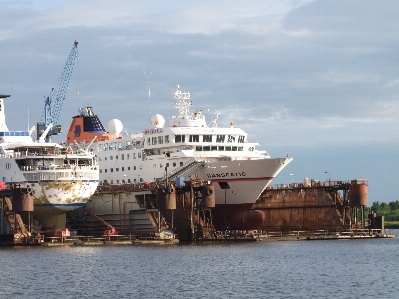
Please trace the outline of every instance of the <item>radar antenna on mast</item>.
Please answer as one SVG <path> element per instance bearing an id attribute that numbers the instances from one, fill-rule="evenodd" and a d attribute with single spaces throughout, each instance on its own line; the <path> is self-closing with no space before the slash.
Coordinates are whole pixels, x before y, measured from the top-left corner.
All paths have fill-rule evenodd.
<path id="1" fill-rule="evenodd" d="M 146 75 L 148 86 L 148 96 L 149 100 L 150 112 L 150 125 L 151 123 L 151 118 L 152 114 L 151 109 L 151 105 L 150 90 L 150 80 L 152 73 L 151 71 L 149 76 L 147 76 L 145 71 L 143 70 L 145 77 Z"/>

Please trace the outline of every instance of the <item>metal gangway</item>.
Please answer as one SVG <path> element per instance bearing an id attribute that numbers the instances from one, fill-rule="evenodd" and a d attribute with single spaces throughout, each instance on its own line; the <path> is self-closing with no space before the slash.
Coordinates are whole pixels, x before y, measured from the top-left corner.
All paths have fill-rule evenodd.
<path id="1" fill-rule="evenodd" d="M 166 181 L 167 178 L 170 181 L 175 181 L 177 177 L 181 177 L 188 178 L 198 172 L 199 169 L 203 169 L 205 166 L 205 162 L 203 161 L 198 161 L 194 159 L 191 159 L 178 168 L 172 171 L 167 173 L 162 179 L 162 181 Z"/>

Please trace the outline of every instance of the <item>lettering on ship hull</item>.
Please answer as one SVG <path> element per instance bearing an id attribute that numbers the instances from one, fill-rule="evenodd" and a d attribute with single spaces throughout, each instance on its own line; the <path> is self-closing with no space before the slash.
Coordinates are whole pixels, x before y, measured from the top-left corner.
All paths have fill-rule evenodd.
<path id="1" fill-rule="evenodd" d="M 208 179 L 213 178 L 219 178 L 236 177 L 245 177 L 246 175 L 246 173 L 244 172 L 239 172 L 237 173 L 221 173 L 211 174 L 207 174 L 207 177 Z"/>

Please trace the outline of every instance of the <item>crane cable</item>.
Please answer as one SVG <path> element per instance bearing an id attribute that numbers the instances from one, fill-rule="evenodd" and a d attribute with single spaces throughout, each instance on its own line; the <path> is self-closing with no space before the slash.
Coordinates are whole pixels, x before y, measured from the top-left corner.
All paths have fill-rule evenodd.
<path id="1" fill-rule="evenodd" d="M 79 59 L 78 50 L 77 48 L 76 55 L 77 71 L 77 92 L 78 104 L 78 108 L 81 107 L 80 104 L 80 93 L 79 89 L 80 91 L 79 78 Z"/>

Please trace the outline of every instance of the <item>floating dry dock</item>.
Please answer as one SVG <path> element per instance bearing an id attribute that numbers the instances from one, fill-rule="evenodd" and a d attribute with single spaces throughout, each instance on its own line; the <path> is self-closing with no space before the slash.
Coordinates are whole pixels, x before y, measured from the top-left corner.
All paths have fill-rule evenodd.
<path id="1" fill-rule="evenodd" d="M 368 180 L 334 181 L 329 180 L 322 182 L 315 180 L 304 179 L 303 183 L 284 185 L 269 186 L 261 195 L 251 209 L 259 209 L 264 211 L 266 217 L 261 229 L 267 230 L 288 231 L 309 231 L 314 232 L 322 230 L 325 231 L 354 231 L 368 229 L 372 230 L 375 229 L 384 230 L 384 218 L 368 211 L 366 216 L 366 209 L 368 202 Z"/>
<path id="2" fill-rule="evenodd" d="M 259 229 L 251 231 L 230 230 L 227 216 L 224 230 L 216 230 L 212 222 L 212 209 L 213 205 L 212 196 L 207 196 L 208 182 L 193 180 L 174 187 L 173 196 L 165 195 L 161 204 L 162 191 L 168 189 L 158 185 L 146 185 L 134 190 L 131 185 L 108 186 L 102 189 L 87 203 L 86 208 L 94 210 L 104 219 L 126 234 L 130 232 L 139 236 L 167 229 L 171 230 L 180 241 L 235 241 L 233 242 L 268 240 L 309 240 L 332 239 L 392 237 L 393 234 L 385 233 L 382 217 L 366 211 L 368 199 L 368 186 L 366 180 L 338 181 L 331 181 L 321 182 L 314 180 L 305 180 L 300 184 L 279 185 L 268 187 L 260 196 L 252 208 L 265 212 L 265 222 Z M 89 235 L 96 234 L 105 228 L 100 222 L 85 218 L 83 210 L 76 210 L 74 214 L 70 213 L 68 217 L 71 229 L 77 229 Z"/>
<path id="3" fill-rule="evenodd" d="M 249 231 L 228 229 L 228 217 L 226 217 L 226 230 L 216 230 L 213 225 L 212 214 L 214 203 L 214 190 L 210 182 L 195 179 L 177 184 L 172 183 L 107 186 L 102 186 L 88 202 L 84 208 L 80 208 L 68 213 L 64 229 L 49 229 L 38 232 L 23 223 L 30 223 L 31 205 L 19 201 L 29 201 L 30 196 L 26 190 L 0 190 L 1 201 L 0 206 L 0 244 L 5 245 L 46 245 L 50 246 L 63 245 L 95 245 L 174 244 L 179 241 L 224 242 L 277 241 L 288 240 L 322 240 L 343 239 L 390 238 L 396 236 L 384 229 L 384 218 L 366 210 L 368 199 L 368 183 L 364 180 L 318 182 L 314 180 L 305 180 L 300 184 L 279 185 L 267 187 L 251 208 L 265 213 L 265 222 L 258 229 Z"/>

